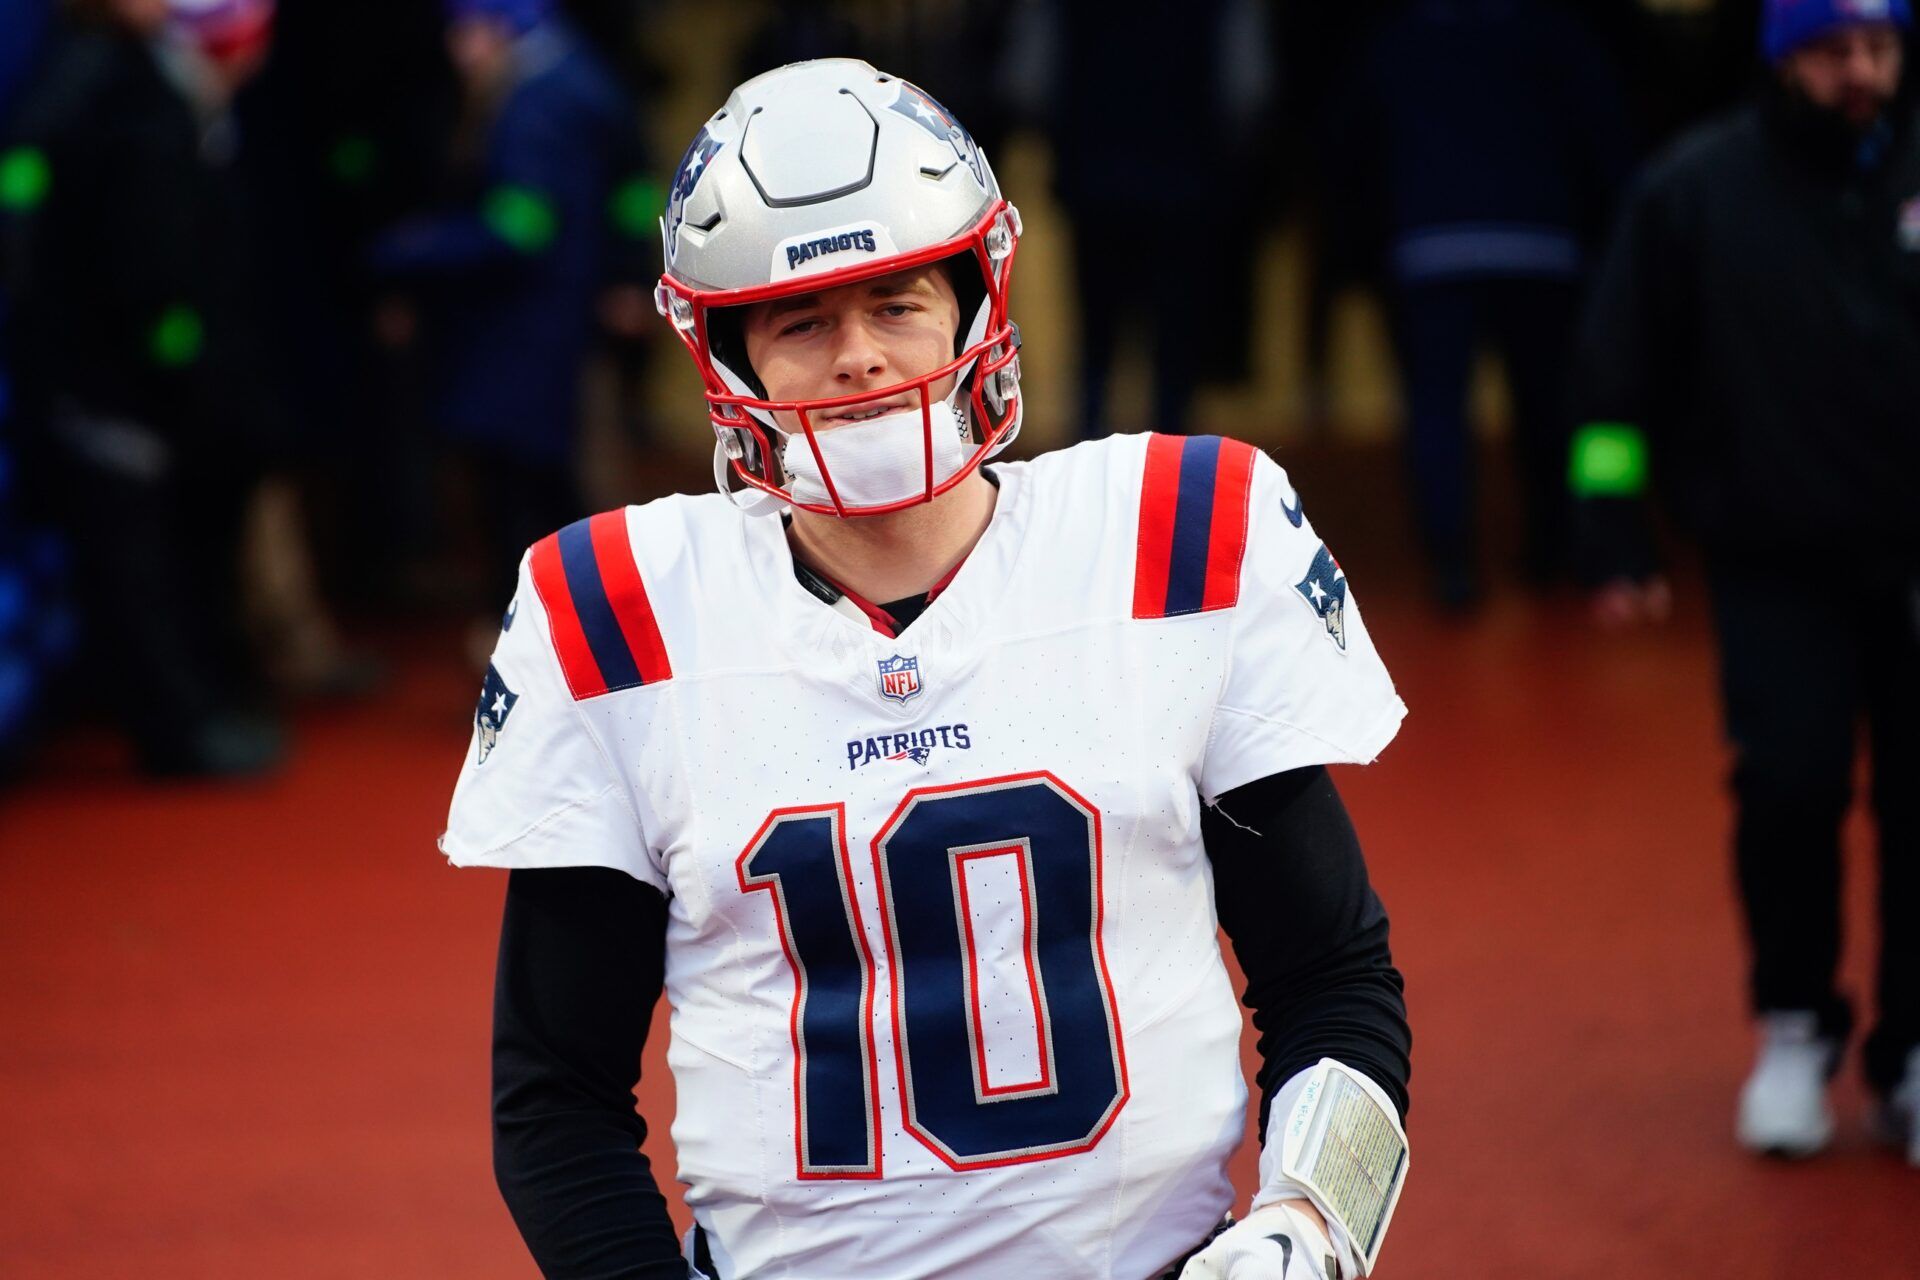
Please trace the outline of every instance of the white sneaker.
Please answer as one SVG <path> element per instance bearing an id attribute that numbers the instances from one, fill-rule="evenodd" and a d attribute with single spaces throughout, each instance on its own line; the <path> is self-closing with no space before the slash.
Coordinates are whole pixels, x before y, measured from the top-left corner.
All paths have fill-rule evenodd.
<path id="1" fill-rule="evenodd" d="M 1879 1104 L 1875 1128 L 1879 1137 L 1890 1145 L 1904 1147 L 1908 1163 L 1915 1168 L 1920 1168 L 1920 1047 L 1915 1047 L 1908 1055 L 1903 1079 Z"/>
<path id="2" fill-rule="evenodd" d="M 1839 1045 L 1819 1035 L 1817 1015 L 1809 1010 L 1767 1013 L 1759 1020 L 1760 1045 L 1754 1069 L 1744 1085 L 1739 1104 L 1735 1136 L 1742 1145 L 1759 1153 L 1800 1158 L 1817 1153 L 1830 1142 L 1835 1126 L 1825 1087 L 1838 1061 Z"/>

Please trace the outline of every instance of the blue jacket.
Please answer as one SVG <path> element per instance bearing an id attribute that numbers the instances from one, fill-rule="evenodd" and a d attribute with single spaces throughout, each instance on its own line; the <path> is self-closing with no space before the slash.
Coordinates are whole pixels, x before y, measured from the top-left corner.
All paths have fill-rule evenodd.
<path id="1" fill-rule="evenodd" d="M 636 122 L 623 90 L 571 28 L 555 20 L 533 30 L 519 41 L 520 79 L 507 93 L 489 137 L 477 194 L 471 203 L 403 224 L 383 236 L 373 250 L 375 270 L 420 285 L 426 309 L 430 395 L 438 424 L 453 440 L 493 448 L 534 463 L 556 464 L 568 457 L 574 435 L 581 362 L 592 340 L 595 296 L 607 278 L 610 239 L 609 200 L 635 153 Z"/>
<path id="2" fill-rule="evenodd" d="M 0 119 L 4 119 L 8 110 L 18 98 L 34 67 L 37 55 L 44 41 L 52 7 L 52 0 L 0 0 Z"/>

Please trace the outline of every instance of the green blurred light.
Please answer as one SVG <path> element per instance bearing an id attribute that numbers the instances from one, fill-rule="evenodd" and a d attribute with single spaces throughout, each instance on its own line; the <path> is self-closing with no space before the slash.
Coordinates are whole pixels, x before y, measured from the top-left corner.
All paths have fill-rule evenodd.
<path id="1" fill-rule="evenodd" d="M 558 216 L 552 202 L 536 190 L 522 186 L 504 185 L 493 189 L 483 201 L 482 216 L 488 226 L 507 243 L 524 253 L 541 253 L 553 243 L 558 229 Z"/>
<path id="2" fill-rule="evenodd" d="M 349 185 L 363 185 L 372 175 L 377 161 L 377 147 L 372 139 L 364 136 L 354 135 L 338 139 L 329 157 L 329 167 L 336 180 Z"/>
<path id="3" fill-rule="evenodd" d="M 647 178 L 635 177 L 621 184 L 614 192 L 609 203 L 609 213 L 614 226 L 625 235 L 637 239 L 648 238 L 655 233 L 663 205 L 660 185 Z"/>
<path id="4" fill-rule="evenodd" d="M 25 211 L 33 209 L 43 202 L 51 186 L 51 167 L 43 151 L 30 145 L 9 150 L 0 156 L 0 207 L 10 211 Z"/>
<path id="5" fill-rule="evenodd" d="M 1644 435 L 1638 427 L 1624 423 L 1597 422 L 1585 425 L 1574 433 L 1568 477 L 1571 491 L 1579 497 L 1635 497 L 1645 492 L 1648 472 L 1648 451 Z"/>
<path id="6" fill-rule="evenodd" d="M 205 341 L 204 322 L 199 312 L 191 306 L 177 304 L 164 311 L 152 328 L 149 338 L 149 350 L 154 363 L 166 368 L 180 368 L 196 362 L 203 352 Z"/>

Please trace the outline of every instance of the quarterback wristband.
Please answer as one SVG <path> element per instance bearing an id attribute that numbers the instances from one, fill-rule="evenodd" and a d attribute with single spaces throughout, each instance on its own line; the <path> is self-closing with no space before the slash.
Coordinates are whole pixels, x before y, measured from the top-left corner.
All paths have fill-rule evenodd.
<path id="1" fill-rule="evenodd" d="M 1363 1277 L 1373 1270 L 1409 1167 L 1408 1143 L 1392 1102 L 1380 1087 L 1362 1073 L 1333 1059 L 1325 1059 L 1290 1079 L 1275 1097 L 1261 1159 L 1262 1185 L 1254 1201 L 1255 1208 L 1286 1198 L 1308 1199 L 1323 1215 L 1344 1269 Z"/>

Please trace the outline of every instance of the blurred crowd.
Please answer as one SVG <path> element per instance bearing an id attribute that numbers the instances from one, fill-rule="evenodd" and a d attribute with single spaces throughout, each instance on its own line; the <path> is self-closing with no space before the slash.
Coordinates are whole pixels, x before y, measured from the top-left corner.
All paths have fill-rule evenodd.
<path id="1" fill-rule="evenodd" d="M 431 572 L 450 518 L 441 477 L 458 472 L 489 579 L 471 586 L 472 607 L 506 598 L 520 548 L 582 510 L 572 479 L 582 364 L 597 347 L 622 359 L 649 322 L 660 186 L 644 142 L 642 77 L 587 36 L 613 12 L 573 21 L 548 0 L 324 0 L 84 0 L 57 8 L 9 0 L 0 99 L 7 139 L 0 175 L 10 397 L 5 436 L 13 481 L 0 500 L 21 607 L 4 656 L 19 691 L 0 707 L 0 740 L 24 733 L 35 672 L 65 666 L 74 698 L 123 724 L 146 771 L 166 775 L 239 774 L 271 767 L 284 749 L 274 707 L 287 694 L 354 694 L 378 683 L 380 667 L 342 642 L 334 611 L 436 594 Z"/>
<path id="2" fill-rule="evenodd" d="M 114 719 L 155 775 L 237 774 L 270 768 L 285 749 L 276 709 L 291 695 L 349 695 L 378 686 L 381 667 L 346 641 L 335 617 L 425 602 L 480 618 L 506 601 L 520 548 L 579 515 L 583 369 L 610 371 L 621 424 L 643 438 L 646 369 L 660 347 L 650 298 L 669 157 L 660 116 L 707 85 L 663 56 L 648 34 L 678 2 L 651 0 L 0 0 L 0 754 L 23 751 L 50 718 L 80 711 Z M 1013 133 L 1046 140 L 1056 201 L 1071 232 L 1078 432 L 1110 430 L 1116 352 L 1147 350 L 1155 429 L 1186 430 L 1200 388 L 1246 381 L 1255 366 L 1260 249 L 1283 226 L 1307 238 L 1309 380 L 1325 376 L 1332 297 L 1360 285 L 1383 303 L 1401 379 L 1408 478 L 1436 601 L 1468 609 L 1482 593 L 1468 387 L 1482 349 L 1502 356 L 1523 499 L 1526 580 L 1545 588 L 1577 568 L 1566 469 L 1573 424 L 1566 391 L 1582 304 L 1621 196 L 1641 160 L 1686 127 L 1739 100 L 1759 79 L 1758 0 L 1401 0 L 1186 0 L 1172 21 L 1116 21 L 1114 6 L 1078 0 L 929 0 L 925 3 L 700 6 L 726 81 L 805 56 L 857 55 L 930 86 L 996 157 Z"/>

